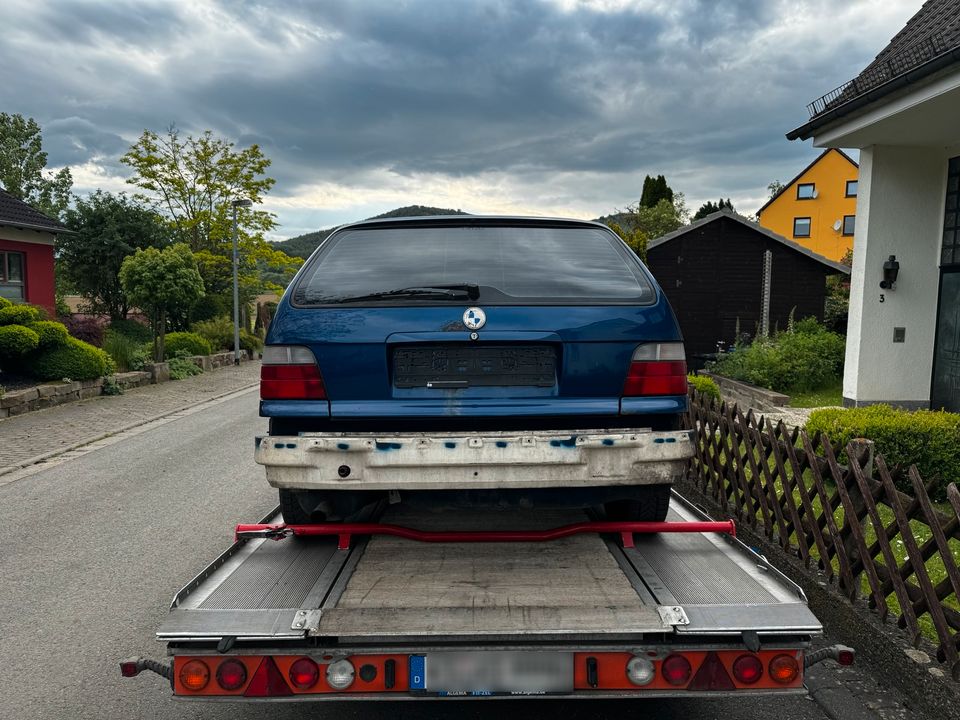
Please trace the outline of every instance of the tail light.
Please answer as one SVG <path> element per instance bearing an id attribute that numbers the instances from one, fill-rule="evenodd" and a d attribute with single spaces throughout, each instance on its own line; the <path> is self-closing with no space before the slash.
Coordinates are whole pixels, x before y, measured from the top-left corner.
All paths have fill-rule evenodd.
<path id="1" fill-rule="evenodd" d="M 236 690 L 243 686 L 247 678 L 247 673 L 245 665 L 237 659 L 228 659 L 220 664 L 216 672 L 216 679 L 221 688 L 230 691 Z"/>
<path id="2" fill-rule="evenodd" d="M 733 674 L 737 681 L 744 684 L 753 684 L 759 681 L 763 674 L 763 664 L 756 655 L 742 655 L 735 660 L 733 667 Z"/>
<path id="3" fill-rule="evenodd" d="M 769 671 L 770 677 L 778 683 L 789 684 L 793 682 L 797 677 L 799 673 L 799 665 L 795 657 L 787 655 L 778 655 L 771 660 L 769 666 Z"/>
<path id="4" fill-rule="evenodd" d="M 185 663 L 180 670 L 179 679 L 183 686 L 192 691 L 199 691 L 204 689 L 208 683 L 210 678 L 210 670 L 206 663 L 201 660 L 192 660 Z"/>
<path id="5" fill-rule="evenodd" d="M 262 355 L 260 395 L 263 400 L 287 400 L 296 399 L 307 400 L 326 399 L 325 387 L 315 357 L 310 349 L 302 346 L 265 346 Z"/>
<path id="6" fill-rule="evenodd" d="M 633 354 L 623 390 L 624 397 L 679 395 L 687 395 L 687 369 L 683 343 L 647 343 L 637 347 Z"/>
<path id="7" fill-rule="evenodd" d="M 297 688 L 301 690 L 306 690 L 314 686 L 319 678 L 319 669 L 316 663 L 312 659 L 304 657 L 297 660 L 292 664 L 288 673 L 291 683 Z"/>
<path id="8" fill-rule="evenodd" d="M 689 661 L 683 655 L 673 654 L 664 659 L 661 666 L 661 673 L 665 680 L 672 685 L 677 686 L 685 685 L 689 681 L 692 669 Z"/>

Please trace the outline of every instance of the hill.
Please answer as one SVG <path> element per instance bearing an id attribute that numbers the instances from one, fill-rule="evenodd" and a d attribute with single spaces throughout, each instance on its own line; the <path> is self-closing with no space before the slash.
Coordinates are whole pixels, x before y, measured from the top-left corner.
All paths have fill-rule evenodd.
<path id="1" fill-rule="evenodd" d="M 289 255 L 306 259 L 336 228 L 328 228 L 305 234 L 281 241 L 273 242 L 273 246 Z M 413 205 L 395 209 L 367 219 L 371 220 L 401 217 L 413 217 L 435 215 L 465 215 L 470 214 L 457 209 L 450 209 Z"/>

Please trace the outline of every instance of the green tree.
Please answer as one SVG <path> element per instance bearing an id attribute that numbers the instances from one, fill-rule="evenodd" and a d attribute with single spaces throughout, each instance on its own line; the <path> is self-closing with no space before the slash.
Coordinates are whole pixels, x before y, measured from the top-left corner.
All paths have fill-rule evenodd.
<path id="1" fill-rule="evenodd" d="M 673 193 L 673 200 L 662 199 L 654 207 L 647 207 L 640 203 L 629 207 L 617 216 L 620 221 L 620 225 L 628 232 L 640 231 L 647 239 L 652 240 L 674 231 L 685 225 L 689 218 L 689 212 L 686 206 L 684 193 Z"/>
<path id="2" fill-rule="evenodd" d="M 767 187 L 770 194 L 768 199 L 773 199 L 777 195 L 784 189 L 785 185 L 778 180 L 773 180 Z"/>
<path id="3" fill-rule="evenodd" d="M 159 361 L 165 357 L 165 337 L 168 314 L 180 312 L 185 307 L 191 307 L 204 293 L 204 287 L 194 255 L 186 244 L 178 243 L 160 250 L 154 247 L 137 250 L 135 254 L 124 259 L 119 274 L 121 284 L 130 302 L 148 313 L 154 330 L 154 358 Z"/>
<path id="4" fill-rule="evenodd" d="M 135 203 L 123 194 L 115 195 L 98 191 L 86 199 L 78 199 L 74 207 L 66 212 L 66 224 L 74 233 L 61 235 L 57 237 L 58 273 L 70 287 L 85 298 L 93 313 L 107 313 L 113 319 L 125 319 L 131 304 L 119 280 L 119 273 L 124 259 L 139 249 L 150 247 L 163 247 L 171 243 L 170 230 L 155 213 Z"/>
<path id="5" fill-rule="evenodd" d="M 170 224 L 178 241 L 186 243 L 193 252 L 205 252 L 232 260 L 232 201 L 238 198 L 249 199 L 255 207 L 237 209 L 240 263 L 238 270 L 243 295 L 250 298 L 264 291 L 282 291 L 282 287 L 261 277 L 260 267 L 270 267 L 273 271 L 291 277 L 304 260 L 290 257 L 267 242 L 263 235 L 277 226 L 274 215 L 256 208 L 276 182 L 265 174 L 271 163 L 256 144 L 238 149 L 234 144 L 207 131 L 196 137 L 189 135 L 184 137 L 172 126 L 163 136 L 147 129 L 120 160 L 134 170 L 128 181 L 139 189 L 135 197 L 150 204 Z M 223 294 L 228 289 L 217 286 L 198 308 L 220 307 L 228 300 Z M 186 323 L 191 317 L 188 310 L 181 320 Z"/>
<path id="6" fill-rule="evenodd" d="M 729 198 L 725 200 L 721 198 L 716 204 L 710 201 L 705 202 L 697 211 L 691 219 L 694 221 L 701 219 L 711 214 L 725 209 L 735 213 L 735 210 Z"/>
<path id="7" fill-rule="evenodd" d="M 662 174 L 654 178 L 649 175 L 645 177 L 640 200 L 640 206 L 648 208 L 654 208 L 662 199 L 673 203 L 674 195 L 674 191 L 668 185 L 664 176 Z"/>
<path id="8" fill-rule="evenodd" d="M 608 225 L 635 253 L 642 261 L 646 262 L 648 236 L 642 231 L 635 228 L 625 229 L 616 222 L 609 222 Z"/>
<path id="9" fill-rule="evenodd" d="M 59 218 L 68 205 L 71 197 L 72 177 L 69 168 L 63 168 L 56 173 L 45 172 L 47 155 L 42 149 L 41 128 L 33 118 L 25 118 L 19 114 L 0 113 L 0 186 L 10 194 L 53 218 Z"/>

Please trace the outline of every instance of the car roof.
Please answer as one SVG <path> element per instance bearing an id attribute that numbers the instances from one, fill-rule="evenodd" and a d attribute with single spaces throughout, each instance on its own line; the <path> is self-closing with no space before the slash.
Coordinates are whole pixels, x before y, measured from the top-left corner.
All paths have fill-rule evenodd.
<path id="1" fill-rule="evenodd" d="M 338 227 L 336 233 L 349 229 L 365 229 L 411 227 L 461 227 L 465 226 L 516 227 L 562 227 L 599 228 L 612 232 L 607 226 L 597 222 L 568 218 L 496 215 L 437 215 L 433 216 L 419 216 L 373 219 L 351 223 Z"/>

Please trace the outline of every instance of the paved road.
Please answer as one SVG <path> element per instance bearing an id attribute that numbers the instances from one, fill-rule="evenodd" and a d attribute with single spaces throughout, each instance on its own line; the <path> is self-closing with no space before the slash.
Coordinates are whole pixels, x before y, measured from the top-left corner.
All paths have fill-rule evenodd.
<path id="1" fill-rule="evenodd" d="M 256 414 L 256 394 L 248 391 L 138 433 L 0 486 L 0 527 L 3 531 L 0 571 L 0 717 L 21 720 L 36 718 L 219 718 L 244 719 L 445 717 L 470 718 L 621 718 L 628 715 L 693 720 L 712 718 L 826 718 L 817 704 L 806 698 L 621 702 L 509 701 L 490 703 L 440 702 L 418 706 L 403 703 L 349 704 L 200 705 L 173 701 L 163 680 L 148 673 L 134 680 L 120 679 L 116 661 L 127 655 L 161 656 L 163 647 L 151 639 L 175 590 L 229 543 L 232 523 L 261 517 L 276 499 L 252 459 L 252 436 L 265 427 Z"/>

